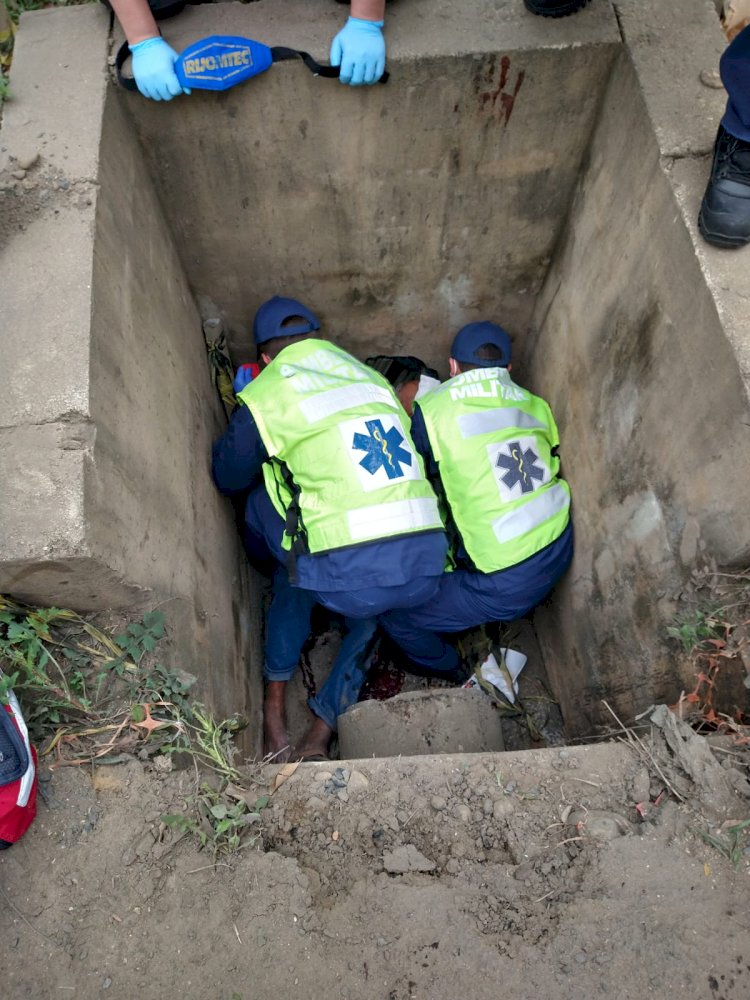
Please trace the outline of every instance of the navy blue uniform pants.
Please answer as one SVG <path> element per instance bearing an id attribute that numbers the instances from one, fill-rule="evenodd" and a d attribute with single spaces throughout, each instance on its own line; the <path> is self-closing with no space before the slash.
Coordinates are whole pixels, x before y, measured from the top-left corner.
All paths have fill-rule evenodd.
<path id="1" fill-rule="evenodd" d="M 264 678 L 270 681 L 289 681 L 296 671 L 304 644 L 310 634 L 312 609 L 317 602 L 344 616 L 346 632 L 334 664 L 320 692 L 308 701 L 309 708 L 332 729 L 336 729 L 336 718 L 357 701 L 367 673 L 368 655 L 376 628 L 376 616 L 387 610 L 421 604 L 436 592 L 441 578 L 437 576 L 420 577 L 392 587 L 368 587 L 341 591 L 313 590 L 291 585 L 286 567 L 277 561 L 273 576 L 273 594 L 266 624 Z M 247 505 L 245 523 L 245 545 L 251 561 L 259 566 L 267 565 L 280 550 L 284 523 L 268 498 L 264 487 L 259 487 Z"/>
<path id="2" fill-rule="evenodd" d="M 441 634 L 455 632 L 495 621 L 513 621 L 529 613 L 550 591 L 570 565 L 573 552 L 573 530 L 570 522 L 560 537 L 540 552 L 521 563 L 490 575 L 460 569 L 443 575 L 437 594 L 422 606 L 390 612 L 380 617 L 379 623 L 412 660 L 437 674 L 455 670 L 460 662 L 455 647 L 446 641 Z"/>
<path id="3" fill-rule="evenodd" d="M 743 140 L 750 141 L 750 25 L 739 33 L 723 53 L 720 64 L 721 77 L 728 94 L 727 106 L 722 122 L 725 129 L 733 135 Z"/>

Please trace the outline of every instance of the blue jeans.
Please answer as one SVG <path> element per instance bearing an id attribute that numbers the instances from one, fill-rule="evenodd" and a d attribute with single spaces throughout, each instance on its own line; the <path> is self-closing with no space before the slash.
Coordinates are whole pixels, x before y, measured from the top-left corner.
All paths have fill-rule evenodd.
<path id="1" fill-rule="evenodd" d="M 549 592 L 568 568 L 573 555 L 573 531 L 570 522 L 559 538 L 535 555 L 516 565 L 492 574 L 458 570 L 443 575 L 436 596 L 421 606 L 390 612 L 379 617 L 379 623 L 412 660 L 436 674 L 452 672 L 459 666 L 459 657 L 454 647 L 443 639 L 441 633 L 451 633 L 495 621 L 513 621 L 529 613 Z"/>
<path id="2" fill-rule="evenodd" d="M 720 63 L 721 78 L 729 96 L 722 124 L 730 134 L 750 142 L 750 25 L 738 34 L 722 55 Z"/>
<path id="3" fill-rule="evenodd" d="M 285 568 L 278 566 L 273 577 L 273 597 L 268 615 L 266 629 L 266 652 L 264 678 L 270 681 L 289 681 L 295 673 L 304 644 L 310 634 L 312 609 L 317 602 L 317 595 L 309 591 L 291 586 Z M 309 708 L 332 729 L 336 729 L 338 716 L 357 701 L 367 673 L 368 657 L 376 631 L 376 618 L 356 619 L 346 617 L 345 621 L 346 631 L 339 652 L 328 676 L 319 693 L 308 701 Z"/>
<path id="4" fill-rule="evenodd" d="M 387 586 L 362 586 L 364 575 L 360 570 L 349 589 L 333 590 L 315 589 L 291 585 L 287 570 L 282 563 L 287 554 L 280 545 L 285 524 L 268 499 L 264 486 L 251 493 L 246 508 L 244 542 L 250 561 L 262 569 L 271 560 L 276 564 L 273 573 L 273 596 L 266 625 L 266 648 L 264 676 L 268 681 L 289 681 L 294 674 L 305 642 L 310 634 L 312 610 L 316 602 L 345 617 L 346 634 L 330 673 L 319 694 L 308 702 L 310 709 L 329 726 L 335 730 L 337 717 L 356 702 L 365 679 L 367 660 L 376 629 L 376 616 L 388 610 L 421 605 L 437 592 L 441 577 L 431 557 L 428 575 L 412 577 L 409 565 L 406 581 Z M 442 566 L 444 540 L 440 538 L 437 547 L 437 567 Z M 322 573 L 321 582 L 329 579 Z"/>

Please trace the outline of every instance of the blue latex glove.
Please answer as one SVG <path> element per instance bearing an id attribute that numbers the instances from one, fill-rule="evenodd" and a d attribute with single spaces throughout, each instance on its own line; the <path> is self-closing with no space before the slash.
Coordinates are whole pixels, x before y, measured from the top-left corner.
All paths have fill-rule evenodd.
<path id="1" fill-rule="evenodd" d="M 248 363 L 240 366 L 237 371 L 233 381 L 233 388 L 236 395 L 240 392 L 257 376 L 259 370 L 257 364 Z"/>
<path id="2" fill-rule="evenodd" d="M 330 52 L 330 65 L 341 67 L 340 82 L 351 86 L 368 85 L 376 83 L 384 73 L 386 53 L 385 41 L 381 30 L 384 22 L 373 22 L 350 16 L 342 29 L 333 39 Z"/>
<path id="3" fill-rule="evenodd" d="M 137 86 L 142 95 L 150 99 L 168 101 L 181 93 L 190 94 L 190 89 L 181 87 L 174 70 L 174 64 L 178 54 L 160 37 L 153 37 L 131 46 L 133 75 Z"/>

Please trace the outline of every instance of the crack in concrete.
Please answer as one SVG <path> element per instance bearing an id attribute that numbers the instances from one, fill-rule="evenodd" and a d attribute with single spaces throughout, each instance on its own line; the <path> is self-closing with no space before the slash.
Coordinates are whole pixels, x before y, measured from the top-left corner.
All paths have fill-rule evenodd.
<path id="1" fill-rule="evenodd" d="M 705 149 L 690 149 L 683 151 L 675 151 L 661 154 L 662 161 L 669 161 L 670 165 L 676 162 L 686 160 L 702 160 L 710 157 L 713 152 L 713 146 Z"/>
<path id="2" fill-rule="evenodd" d="M 29 430 L 52 425 L 61 425 L 70 431 L 76 424 L 83 428 L 92 428 L 95 432 L 96 428 L 90 416 L 79 411 L 71 410 L 50 418 L 29 422 L 24 422 L 0 426 L 0 433 L 14 431 L 21 429 Z"/>
<path id="3" fill-rule="evenodd" d="M 614 2 L 612 5 L 618 28 L 619 33 L 623 44 L 627 44 L 626 37 L 619 5 Z"/>

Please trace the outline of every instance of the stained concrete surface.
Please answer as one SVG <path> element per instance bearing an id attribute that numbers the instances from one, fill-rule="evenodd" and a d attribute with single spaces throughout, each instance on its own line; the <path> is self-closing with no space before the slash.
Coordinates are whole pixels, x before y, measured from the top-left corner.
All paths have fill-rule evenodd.
<path id="1" fill-rule="evenodd" d="M 673 21 L 668 10 L 641 3 L 620 6 L 625 37 L 635 39 L 632 59 L 624 54 L 615 65 L 566 227 L 538 302 L 524 354 L 529 380 L 548 398 L 561 426 L 563 473 L 572 485 L 576 539 L 574 564 L 553 599 L 537 612 L 536 623 L 548 671 L 571 733 L 583 734 L 607 717 L 600 700 L 607 697 L 626 718 L 695 684 L 692 664 L 681 660 L 665 629 L 676 612 L 692 568 L 712 558 L 723 565 L 744 565 L 750 557 L 750 448 L 747 385 L 742 366 L 748 343 L 746 309 L 742 304 L 749 282 L 743 257 L 708 249 L 696 233 L 695 220 L 709 169 L 708 157 L 725 96 L 701 86 L 698 75 L 722 49 L 714 12 L 699 2 L 684 7 L 679 37 L 692 25 L 689 61 L 662 43 Z M 717 295 L 716 265 L 727 269 L 731 289 Z M 674 117 L 674 92 L 684 95 L 686 114 Z"/>
<path id="2" fill-rule="evenodd" d="M 444 371 L 452 330 L 502 307 L 503 321 L 515 335 L 525 330 L 560 230 L 619 38 L 615 19 L 608 4 L 594 4 L 574 26 L 563 22 L 554 33 L 525 12 L 519 0 L 493 4 L 478 0 L 457 3 L 412 0 L 388 10 L 390 82 L 357 90 L 311 76 L 302 64 L 282 63 L 249 83 L 220 95 L 195 92 L 176 113 L 128 93 L 125 97 L 193 290 L 209 294 L 226 312 L 235 359 L 254 357 L 247 326 L 260 302 L 281 291 L 299 297 L 318 311 L 324 328 L 355 353 L 417 353 Z M 323 60 L 342 13 L 334 4 L 294 0 L 283 5 L 264 0 L 248 5 L 231 3 L 195 7 L 163 28 L 177 50 L 208 33 L 245 34 L 270 44 L 297 45 Z"/>
<path id="3" fill-rule="evenodd" d="M 367 700 L 350 708 L 338 718 L 338 734 L 341 757 L 347 759 L 393 756 L 409 756 L 440 753 L 476 753 L 486 751 L 500 751 L 504 749 L 501 718 L 493 703 L 484 693 L 459 688 L 451 690 L 432 690 L 403 693 L 384 701 Z"/>
<path id="4" fill-rule="evenodd" d="M 107 83 L 107 14 L 91 7 L 23 15 L 2 136 L 4 362 L 0 379 L 0 461 L 6 486 L 0 520 L 0 587 L 32 600 L 91 608 L 166 600 L 183 608 L 187 652 L 221 705 L 247 703 L 243 659 L 249 638 L 253 671 L 259 673 L 259 601 L 247 591 L 230 511 L 211 491 L 206 455 L 222 419 L 206 371 L 193 293 L 207 290 L 230 318 L 238 361 L 247 349 L 247 323 L 258 301 L 281 289 L 309 298 L 331 330 L 353 350 L 406 350 L 442 362 L 456 326 L 485 314 L 507 323 L 516 340 L 518 378 L 549 399 L 560 422 L 565 473 L 573 485 L 579 550 L 569 579 L 536 618 L 540 637 L 565 714 L 585 727 L 598 720 L 597 701 L 604 692 L 623 713 L 678 693 L 684 678 L 663 634 L 692 568 L 706 558 L 735 563 L 747 557 L 747 373 L 748 259 L 702 246 L 693 226 L 724 95 L 701 86 L 698 73 L 715 65 L 723 42 L 708 0 L 595 2 L 574 18 L 557 23 L 525 14 L 518 0 L 461 5 L 413 0 L 389 11 L 389 54 L 394 79 L 386 86 L 356 92 L 310 76 L 302 65 L 283 65 L 239 89 L 157 106 Z M 300 1 L 261 3 L 191 8 L 164 30 L 178 48 L 209 30 L 234 30 L 305 47 L 321 58 L 342 11 Z"/>
<path id="5" fill-rule="evenodd" d="M 173 661 L 200 676 L 203 694 L 222 715 L 258 713 L 258 702 L 246 668 L 260 654 L 259 608 L 248 596 L 248 571 L 240 554 L 231 510 L 215 493 L 209 475 L 210 444 L 223 425 L 223 414 L 209 376 L 199 316 L 139 149 L 106 74 L 108 16 L 98 7 L 46 12 L 23 19 L 13 66 L 13 100 L 7 103 L 3 126 L 3 202 L 7 209 L 2 234 L 4 345 L 0 380 L 3 500 L 0 516 L 0 590 L 34 603 L 66 605 L 82 611 L 161 605 L 171 629 Z M 29 163 L 21 180 L 13 177 L 21 162 Z M 76 51 L 76 60 L 61 59 L 60 53 Z"/>

